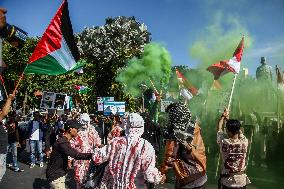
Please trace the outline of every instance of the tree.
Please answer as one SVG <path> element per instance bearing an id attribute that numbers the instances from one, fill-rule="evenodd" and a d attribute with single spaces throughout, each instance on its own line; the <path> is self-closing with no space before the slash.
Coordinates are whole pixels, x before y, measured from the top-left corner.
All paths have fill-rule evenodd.
<path id="1" fill-rule="evenodd" d="M 117 85 L 114 80 L 119 69 L 125 65 L 127 60 L 135 56 L 139 57 L 143 51 L 145 44 L 150 41 L 149 34 L 146 26 L 136 21 L 134 17 L 126 18 L 128 17 L 121 16 L 114 18 L 107 18 L 104 26 L 89 28 L 85 28 L 82 32 L 77 35 L 79 49 L 81 56 L 91 63 L 87 69 L 85 69 L 89 76 L 89 80 L 95 82 L 95 91 L 98 96 L 116 95 L 111 92 L 113 91 L 118 92 L 117 87 L 121 88 L 122 87 Z M 114 88 L 117 90 L 110 90 Z M 122 100 L 121 98 L 116 100 Z"/>

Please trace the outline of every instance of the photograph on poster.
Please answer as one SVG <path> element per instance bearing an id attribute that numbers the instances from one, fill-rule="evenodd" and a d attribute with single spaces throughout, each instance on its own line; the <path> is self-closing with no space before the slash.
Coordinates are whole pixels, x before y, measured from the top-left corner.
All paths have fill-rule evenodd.
<path id="1" fill-rule="evenodd" d="M 55 97 L 54 106 L 55 109 L 62 109 L 60 110 L 64 109 L 64 105 L 66 94 L 56 93 Z"/>

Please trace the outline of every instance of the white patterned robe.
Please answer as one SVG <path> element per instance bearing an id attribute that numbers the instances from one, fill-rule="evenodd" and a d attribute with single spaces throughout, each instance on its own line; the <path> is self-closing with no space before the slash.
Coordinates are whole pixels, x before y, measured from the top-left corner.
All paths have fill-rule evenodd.
<path id="1" fill-rule="evenodd" d="M 78 150 L 79 152 L 84 153 L 92 153 L 95 146 L 100 146 L 101 144 L 101 140 L 97 132 L 93 126 L 89 126 L 88 128 L 83 130 L 79 130 L 78 133 L 77 137 L 71 140 L 70 142 L 72 147 Z M 90 160 L 74 160 L 75 179 L 79 186 L 81 186 L 85 179 L 85 177 L 88 171 L 90 163 Z M 68 159 L 72 160 L 71 158 Z"/>
<path id="2" fill-rule="evenodd" d="M 155 157 L 155 151 L 152 145 L 146 140 L 140 137 L 144 131 L 144 127 L 140 128 L 131 128 L 126 130 L 126 137 L 117 137 L 111 140 L 108 145 L 107 145 L 102 148 L 97 148 L 94 150 L 93 159 L 96 164 L 101 164 L 102 162 L 109 161 L 109 164 L 106 166 L 104 174 L 99 188 L 126 189 L 146 188 L 145 184 L 145 180 L 157 184 L 161 181 L 161 174 L 155 166 L 156 162 Z"/>

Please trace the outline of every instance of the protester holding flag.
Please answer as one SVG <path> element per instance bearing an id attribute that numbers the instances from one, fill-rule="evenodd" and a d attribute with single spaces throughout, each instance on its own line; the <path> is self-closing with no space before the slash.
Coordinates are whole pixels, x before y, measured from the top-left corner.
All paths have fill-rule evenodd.
<path id="1" fill-rule="evenodd" d="M 15 93 L 9 95 L 5 104 L 0 112 L 0 183 L 6 171 L 6 156 L 7 150 L 8 138 L 7 131 L 2 122 L 2 121 L 7 114 L 9 113 L 12 102 L 15 97 Z"/>
<path id="2" fill-rule="evenodd" d="M 251 183 L 246 174 L 246 158 L 248 147 L 248 140 L 242 133 L 241 129 L 241 125 L 239 121 L 234 119 L 229 119 L 229 113 L 227 109 L 225 109 L 221 117 L 217 126 L 217 142 L 220 148 L 220 152 L 222 159 L 222 169 L 218 185 L 219 185 L 219 188 L 226 189 L 245 189 L 247 184 Z M 223 126 L 226 121 L 226 134 L 223 128 Z"/>

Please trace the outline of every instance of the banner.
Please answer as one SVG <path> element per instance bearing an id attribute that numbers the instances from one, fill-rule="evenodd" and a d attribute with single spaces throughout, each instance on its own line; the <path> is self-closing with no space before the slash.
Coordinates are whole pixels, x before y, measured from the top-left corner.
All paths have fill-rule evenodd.
<path id="1" fill-rule="evenodd" d="M 103 107 L 104 115 L 109 115 L 113 114 L 114 115 L 118 113 L 122 116 L 123 114 L 124 116 L 125 110 L 125 102 L 108 101 L 106 101 L 103 103 Z"/>
<path id="2" fill-rule="evenodd" d="M 47 109 L 55 109 L 53 108 L 54 106 L 55 94 L 56 93 L 52 92 L 43 91 L 43 95 L 42 96 L 40 108 Z"/>
<path id="3" fill-rule="evenodd" d="M 66 94 L 51 92 L 43 91 L 43 95 L 42 96 L 40 108 L 45 109 L 53 109 L 64 110 L 65 100 Z"/>
<path id="4" fill-rule="evenodd" d="M 64 107 L 66 94 L 56 93 L 55 98 L 54 105 L 54 109 L 63 110 L 64 110 Z"/>
<path id="5" fill-rule="evenodd" d="M 97 97 L 97 105 L 98 111 L 104 111 L 104 102 L 107 101 L 114 101 L 114 97 Z"/>

